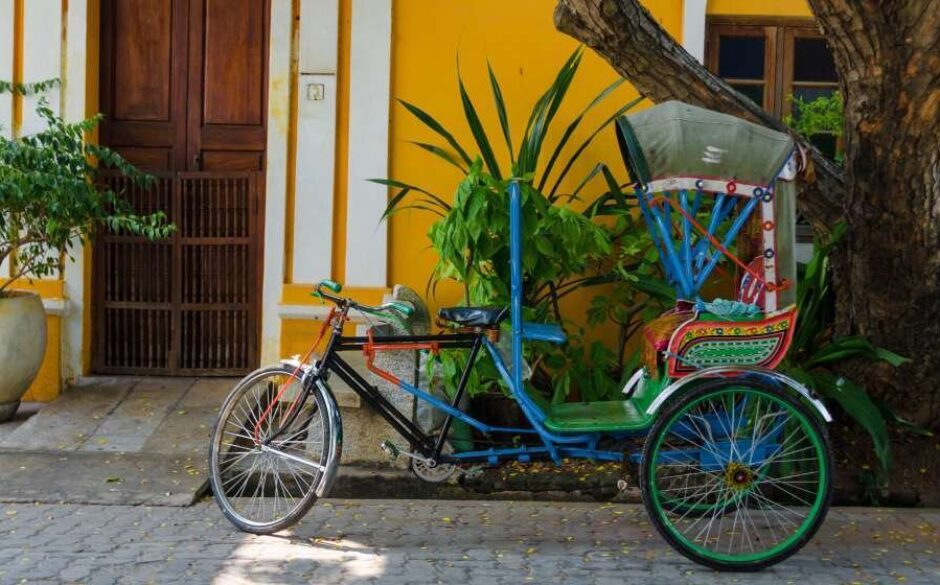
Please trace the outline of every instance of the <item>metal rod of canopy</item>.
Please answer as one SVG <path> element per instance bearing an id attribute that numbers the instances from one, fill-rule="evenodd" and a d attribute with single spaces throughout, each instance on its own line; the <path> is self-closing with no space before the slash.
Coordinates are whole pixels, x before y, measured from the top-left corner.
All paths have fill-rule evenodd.
<path id="1" fill-rule="evenodd" d="M 509 187 L 510 221 L 510 254 L 511 290 L 512 364 L 512 370 L 511 375 L 514 393 L 523 393 L 522 362 L 523 325 L 522 312 L 523 290 L 522 265 L 522 204 L 521 189 L 519 183 L 514 181 Z"/>

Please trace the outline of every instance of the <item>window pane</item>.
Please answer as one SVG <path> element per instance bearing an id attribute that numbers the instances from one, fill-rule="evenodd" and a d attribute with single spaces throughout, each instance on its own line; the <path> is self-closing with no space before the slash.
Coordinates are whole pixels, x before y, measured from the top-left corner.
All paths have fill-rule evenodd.
<path id="1" fill-rule="evenodd" d="M 803 38 L 796 38 L 794 44 L 794 81 L 807 81 L 814 82 L 837 81 L 837 75 L 832 57 L 823 39 Z"/>
<path id="2" fill-rule="evenodd" d="M 758 106 L 763 107 L 764 93 L 764 85 L 748 85 L 731 83 L 730 85 L 739 92 L 745 95 L 755 102 Z"/>
<path id="3" fill-rule="evenodd" d="M 718 76 L 725 78 L 748 79 L 764 79 L 764 63 L 765 37 L 725 36 L 719 36 L 719 55 Z"/>

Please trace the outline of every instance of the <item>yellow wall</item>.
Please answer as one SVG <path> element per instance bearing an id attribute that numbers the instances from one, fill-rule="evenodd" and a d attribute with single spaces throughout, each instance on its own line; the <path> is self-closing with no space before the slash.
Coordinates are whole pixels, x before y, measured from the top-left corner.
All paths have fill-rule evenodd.
<path id="1" fill-rule="evenodd" d="M 475 0 L 471 2 L 395 0 L 393 22 L 392 98 L 406 100 L 427 110 L 457 137 L 471 155 L 476 152 L 460 106 L 456 67 L 458 58 L 464 81 L 493 137 L 500 136 L 486 69 L 488 59 L 499 78 L 508 107 L 514 142 L 517 146 L 531 106 L 551 82 L 559 67 L 579 43 L 555 30 L 553 23 L 554 0 Z M 439 143 L 439 139 L 396 103 L 392 110 L 390 156 L 392 177 L 421 185 L 448 200 L 452 198 L 460 173 L 406 142 L 412 140 Z M 389 282 L 404 284 L 423 294 L 436 257 L 429 248 L 426 234 L 434 218 L 420 211 L 404 211 L 391 218 Z M 588 50 L 556 123 L 555 137 L 599 91 L 618 78 L 612 67 Z M 625 177 L 612 130 L 603 133 L 585 153 L 570 177 L 577 184 L 597 161 L 607 161 L 621 177 Z M 622 87 L 589 119 L 571 142 L 577 146 L 604 117 L 637 95 L 632 88 Z M 666 29 L 677 33 L 681 25 L 681 0 L 651 0 L 647 4 Z M 460 297 L 455 286 L 439 290 L 436 298 L 429 299 L 432 307 L 454 302 Z M 506 150 L 501 139 L 494 146 L 504 168 L 508 167 Z"/>
<path id="2" fill-rule="evenodd" d="M 709 0 L 707 8 L 707 14 L 724 15 L 784 16 L 793 17 L 811 17 L 812 14 L 805 0 Z"/>

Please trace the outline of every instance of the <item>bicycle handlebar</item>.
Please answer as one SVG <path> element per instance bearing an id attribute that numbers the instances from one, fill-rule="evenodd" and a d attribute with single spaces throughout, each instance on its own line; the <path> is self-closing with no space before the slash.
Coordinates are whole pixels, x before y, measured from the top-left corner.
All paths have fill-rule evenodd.
<path id="1" fill-rule="evenodd" d="M 341 284 L 331 280 L 326 279 L 320 281 L 316 286 L 315 290 L 311 295 L 332 302 L 338 305 L 346 304 L 351 308 L 370 313 L 381 313 L 391 311 L 399 312 L 403 317 L 410 317 L 414 314 L 415 310 L 411 305 L 398 301 L 394 301 L 375 306 L 366 305 L 352 300 L 353 299 L 336 296 L 326 293 L 323 289 L 325 288 L 337 294 L 341 292 L 343 288 Z"/>

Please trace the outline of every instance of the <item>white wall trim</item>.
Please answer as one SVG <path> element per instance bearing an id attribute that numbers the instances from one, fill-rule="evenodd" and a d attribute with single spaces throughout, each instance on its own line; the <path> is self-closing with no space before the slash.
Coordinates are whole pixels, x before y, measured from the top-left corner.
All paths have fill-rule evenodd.
<path id="1" fill-rule="evenodd" d="M 67 310 L 71 306 L 68 300 L 60 298 L 46 298 L 41 300 L 46 314 L 52 316 L 61 316 L 67 314 Z"/>
<path id="2" fill-rule="evenodd" d="M 350 63 L 350 87 L 347 220 L 345 285 L 357 287 L 385 287 L 387 283 L 387 225 L 381 218 L 387 202 L 388 188 L 367 182 L 371 178 L 384 178 L 388 175 L 391 62 L 392 0 L 352 0 Z"/>
<path id="3" fill-rule="evenodd" d="M 293 254 L 291 283 L 314 283 L 331 276 L 333 236 L 337 97 L 337 71 L 339 0 L 302 0 L 300 16 L 299 76 L 297 80 L 297 138 L 295 167 L 292 171 L 295 179 L 294 207 Z"/>
<path id="4" fill-rule="evenodd" d="M 14 22 L 14 13 L 13 0 L 0 0 L 0 80 L 13 82 L 14 52 L 14 38 L 13 34 Z M 12 134 L 12 117 L 13 113 L 12 98 L 9 93 L 2 93 L 0 97 L 0 135 L 9 138 Z M 0 264 L 0 278 L 9 277 L 9 261 L 4 259 Z"/>
<path id="5" fill-rule="evenodd" d="M 701 63 L 704 63 L 705 53 L 707 0 L 684 0 L 683 13 L 683 36 L 682 43 L 684 48 Z"/>
<path id="6" fill-rule="evenodd" d="M 33 83 L 56 78 L 63 79 L 62 56 L 62 21 L 61 0 L 32 0 L 24 3 L 23 40 L 23 74 L 25 83 Z M 23 97 L 23 115 L 21 135 L 29 135 L 42 131 L 46 125 L 34 110 L 42 96 L 35 95 Z M 61 111 L 61 93 L 57 88 L 44 94 L 53 111 Z"/>
<path id="7" fill-rule="evenodd" d="M 278 359 L 280 347 L 280 321 L 277 312 L 284 280 L 285 243 L 284 224 L 286 217 L 286 189 L 287 161 L 289 130 L 290 95 L 289 86 L 291 61 L 292 21 L 292 0 L 272 0 L 269 58 L 269 77 L 267 157 L 264 248 L 261 321 L 261 364 L 272 363 Z"/>
<path id="8" fill-rule="evenodd" d="M 84 308 L 91 291 L 85 291 L 85 257 L 83 247 L 77 243 L 66 261 L 64 275 L 64 295 L 67 300 L 69 311 L 63 311 L 60 366 L 62 379 L 68 382 L 84 374 L 82 362 L 84 332 Z M 62 75 L 63 82 L 62 93 L 63 99 L 62 114 L 66 121 L 74 122 L 85 118 L 86 108 L 87 30 L 87 0 L 71 0 L 68 5 L 66 28 L 66 47 Z"/>
<path id="9" fill-rule="evenodd" d="M 0 80 L 13 82 L 14 50 L 14 0 L 0 0 Z M 12 99 L 10 93 L 2 93 L 0 97 L 0 135 L 10 138 L 12 130 L 12 116 L 13 112 Z M 5 262 L 0 268 L 0 276 L 8 275 Z"/>

